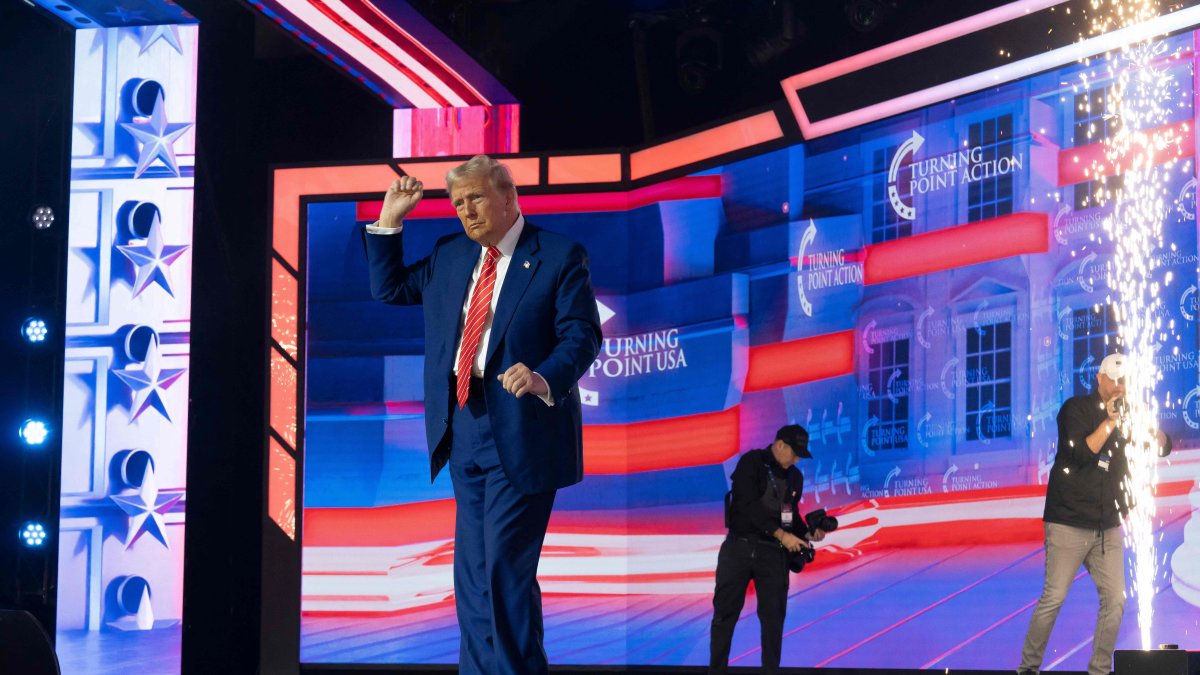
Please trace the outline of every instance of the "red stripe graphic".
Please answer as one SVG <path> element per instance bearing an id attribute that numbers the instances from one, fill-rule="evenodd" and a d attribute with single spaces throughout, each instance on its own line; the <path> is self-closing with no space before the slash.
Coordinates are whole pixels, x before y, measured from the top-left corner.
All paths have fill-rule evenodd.
<path id="1" fill-rule="evenodd" d="M 1101 142 L 1079 147 L 1060 150 L 1058 156 L 1058 183 L 1060 187 L 1097 179 L 1106 175 L 1117 175 L 1127 170 L 1134 157 L 1132 153 L 1122 162 L 1116 164 L 1108 162 L 1106 145 Z M 1150 161 L 1154 164 L 1193 156 L 1195 152 L 1194 137 L 1190 121 L 1184 121 L 1149 130 L 1147 134 L 1150 138 L 1163 140 L 1161 147 L 1156 145 Z"/>
<path id="2" fill-rule="evenodd" d="M 752 347 L 749 350 L 749 365 L 743 391 L 750 392 L 774 389 L 853 373 L 854 362 L 854 331 L 843 331 L 835 333 Z"/>
<path id="3" fill-rule="evenodd" d="M 870 285 L 988 262 L 1023 254 L 1043 253 L 1049 251 L 1049 218 L 1048 214 L 1022 212 L 977 222 L 947 228 L 867 246 L 867 255 L 863 271 L 864 285 Z"/>
<path id="4" fill-rule="evenodd" d="M 736 406 L 727 410 L 688 416 L 627 424 L 597 425 L 585 425 L 583 429 L 584 443 L 584 466 L 588 474 L 621 474 L 714 464 L 725 461 L 740 451 L 739 410 Z M 641 449 L 654 448 L 653 452 L 633 451 L 634 447 Z"/>

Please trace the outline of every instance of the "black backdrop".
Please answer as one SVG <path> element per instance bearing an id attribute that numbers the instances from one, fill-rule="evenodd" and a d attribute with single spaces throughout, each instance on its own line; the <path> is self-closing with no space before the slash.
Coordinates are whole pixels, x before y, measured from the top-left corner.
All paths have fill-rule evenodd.
<path id="1" fill-rule="evenodd" d="M 69 188 L 69 152 L 74 32 L 46 15 L 17 2 L 0 2 L 0 353 L 5 355 L 4 367 L 0 369 L 0 609 L 22 609 L 31 612 L 52 636 L 54 630 L 58 508 L 60 439 L 55 430 L 62 416 L 63 347 L 62 335 L 66 253 L 66 211 Z M 51 433 L 39 449 L 27 449 L 15 431 L 27 417 L 40 417 L 48 423 Z M 15 535 L 22 522 L 40 519 L 52 534 L 42 550 L 24 549 Z M 26 344 L 18 329 L 29 316 L 43 317 L 51 331 L 41 345 Z M 51 229 L 36 232 L 28 220 L 34 205 L 49 205 L 58 218 Z"/>
<path id="2" fill-rule="evenodd" d="M 259 660 L 263 493 L 264 395 L 266 384 L 270 183 L 269 166 L 279 163 L 373 159 L 390 155 L 392 115 L 390 107 L 317 57 L 304 51 L 276 26 L 241 5 L 225 0 L 185 0 L 181 4 L 201 21 L 198 81 L 196 197 L 193 252 L 193 293 L 187 525 L 185 550 L 183 674 L 255 674 Z M 295 618 L 261 617 L 267 636 L 296 635 Z"/>

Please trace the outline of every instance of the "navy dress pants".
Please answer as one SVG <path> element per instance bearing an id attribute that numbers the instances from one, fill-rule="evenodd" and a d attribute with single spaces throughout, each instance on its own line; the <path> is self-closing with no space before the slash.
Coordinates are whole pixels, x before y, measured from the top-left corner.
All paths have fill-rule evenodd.
<path id="1" fill-rule="evenodd" d="M 473 380 L 468 405 L 452 412 L 452 441 L 449 466 L 456 503 L 454 570 L 455 600 L 461 635 L 459 665 L 461 675 L 541 675 L 548 672 L 548 661 L 543 645 L 543 624 L 540 589 L 535 575 L 556 491 L 527 495 L 520 492 L 509 482 L 499 460 L 479 380 Z"/>

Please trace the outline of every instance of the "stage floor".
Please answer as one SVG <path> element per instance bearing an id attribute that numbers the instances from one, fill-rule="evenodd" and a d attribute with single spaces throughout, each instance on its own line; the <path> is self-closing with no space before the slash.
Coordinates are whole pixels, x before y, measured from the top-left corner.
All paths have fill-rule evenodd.
<path id="1" fill-rule="evenodd" d="M 150 631 L 64 631 L 57 634 L 56 649 L 62 675 L 177 675 L 180 671 L 182 629 L 180 623 L 174 626 Z"/>
<path id="2" fill-rule="evenodd" d="M 793 576 L 784 638 L 784 665 L 833 668 L 994 669 L 1016 666 L 1025 630 L 1041 588 L 1045 553 L 1039 542 L 986 545 L 882 549 L 845 563 L 821 567 Z M 544 596 L 547 648 L 552 663 L 564 665 L 706 665 L 712 591 L 705 594 L 587 595 Z M 452 602 L 445 602 L 385 617 L 305 615 L 302 624 L 303 663 L 453 663 L 459 646 Z M 1047 652 L 1045 670 L 1066 671 L 1086 670 L 1098 602 L 1094 586 L 1082 571 L 1060 615 Z M 1200 612 L 1172 592 L 1168 572 L 1162 573 L 1154 606 L 1155 624 L 1186 628 L 1187 635 L 1170 636 L 1169 641 L 1186 643 L 1200 633 Z M 732 665 L 758 666 L 758 625 L 751 596 L 734 637 Z M 1167 523 L 1163 530 L 1163 550 L 1173 550 L 1180 544 L 1189 509 L 1160 513 Z M 1129 602 L 1117 648 L 1140 649 L 1134 602 Z"/>

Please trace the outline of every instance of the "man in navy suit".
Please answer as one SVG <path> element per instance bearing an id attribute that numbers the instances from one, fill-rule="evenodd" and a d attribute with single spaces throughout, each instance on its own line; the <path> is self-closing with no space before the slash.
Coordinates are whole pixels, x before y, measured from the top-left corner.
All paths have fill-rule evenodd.
<path id="1" fill-rule="evenodd" d="M 582 481 L 582 423 L 577 383 L 596 358 L 602 336 L 586 251 L 578 244 L 527 222 L 519 210 L 515 185 L 506 167 L 481 154 L 448 172 L 446 185 L 465 232 L 440 238 L 428 257 L 406 265 L 403 254 L 402 221 L 423 197 L 423 184 L 408 175 L 394 181 L 387 191 L 379 222 L 366 228 L 365 236 L 373 297 L 391 304 L 422 304 L 425 330 L 424 380 L 426 427 L 432 478 L 448 463 L 456 502 L 454 585 L 460 632 L 460 673 L 475 675 L 535 675 L 549 672 L 543 640 L 541 598 L 536 571 L 556 490 Z"/>

